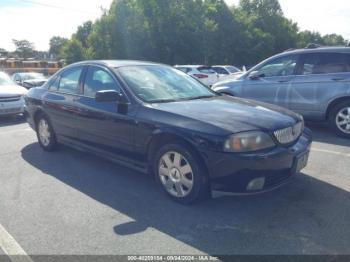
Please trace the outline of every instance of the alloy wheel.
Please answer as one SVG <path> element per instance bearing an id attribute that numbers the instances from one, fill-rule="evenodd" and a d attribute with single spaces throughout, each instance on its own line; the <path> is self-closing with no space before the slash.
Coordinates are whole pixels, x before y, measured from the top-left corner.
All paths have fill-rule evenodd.
<path id="1" fill-rule="evenodd" d="M 175 197 L 181 198 L 185 197 L 191 193 L 193 187 L 194 179 L 192 168 L 190 164 L 183 155 L 177 152 L 166 152 L 160 159 L 159 164 L 159 168 L 158 173 L 162 184 L 168 193 Z"/>
<path id="2" fill-rule="evenodd" d="M 51 136 L 50 130 L 48 122 L 44 119 L 42 119 L 39 121 L 38 128 L 38 132 L 40 141 L 45 147 L 49 146 L 50 142 Z"/>
<path id="3" fill-rule="evenodd" d="M 350 107 L 346 107 L 346 108 L 341 109 L 338 113 L 336 117 L 336 124 L 339 130 L 343 132 L 343 133 L 350 134 Z"/>

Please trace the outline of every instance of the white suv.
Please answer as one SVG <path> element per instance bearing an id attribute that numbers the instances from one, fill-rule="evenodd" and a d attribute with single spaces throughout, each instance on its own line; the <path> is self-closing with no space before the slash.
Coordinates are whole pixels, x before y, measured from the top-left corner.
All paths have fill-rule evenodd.
<path id="1" fill-rule="evenodd" d="M 174 67 L 180 70 L 197 79 L 204 84 L 210 87 L 219 81 L 219 76 L 211 67 L 202 65 L 177 65 Z"/>

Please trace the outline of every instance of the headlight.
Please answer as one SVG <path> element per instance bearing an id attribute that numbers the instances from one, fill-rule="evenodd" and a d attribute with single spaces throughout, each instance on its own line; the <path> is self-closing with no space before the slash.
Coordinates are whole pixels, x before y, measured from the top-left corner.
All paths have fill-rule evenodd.
<path id="1" fill-rule="evenodd" d="M 271 148 L 275 146 L 275 144 L 272 139 L 269 135 L 263 132 L 257 131 L 253 131 L 251 132 L 245 132 L 237 134 L 231 135 L 225 142 L 224 147 L 224 151 L 229 152 L 250 152 L 264 149 Z"/>

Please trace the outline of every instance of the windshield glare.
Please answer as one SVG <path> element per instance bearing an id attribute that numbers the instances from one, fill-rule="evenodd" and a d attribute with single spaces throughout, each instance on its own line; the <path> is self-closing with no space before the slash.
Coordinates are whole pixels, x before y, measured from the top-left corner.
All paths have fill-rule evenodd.
<path id="1" fill-rule="evenodd" d="M 14 85 L 14 83 L 9 76 L 3 73 L 0 73 L 0 86 L 13 85 Z"/>
<path id="2" fill-rule="evenodd" d="M 229 73 L 235 73 L 241 71 L 237 68 L 232 66 L 230 66 L 226 68 L 231 72 Z"/>
<path id="3" fill-rule="evenodd" d="M 23 80 L 30 80 L 40 78 L 44 78 L 44 75 L 43 75 L 39 73 L 28 73 L 26 74 L 22 74 L 22 76 L 21 76 Z"/>
<path id="4" fill-rule="evenodd" d="M 129 66 L 118 68 L 118 71 L 123 79 L 128 85 L 132 91 L 137 97 L 146 102 L 162 102 L 194 99 L 204 97 L 210 97 L 215 96 L 215 93 L 191 77 L 179 70 L 167 66 L 151 65 L 146 66 Z"/>

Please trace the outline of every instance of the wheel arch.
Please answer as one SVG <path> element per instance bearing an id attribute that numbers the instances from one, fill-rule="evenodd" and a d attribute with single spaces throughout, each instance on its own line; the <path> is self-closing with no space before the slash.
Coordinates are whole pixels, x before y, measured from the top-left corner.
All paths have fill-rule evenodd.
<path id="1" fill-rule="evenodd" d="M 184 136 L 177 133 L 166 131 L 162 132 L 158 131 L 159 132 L 154 133 L 151 139 L 148 144 L 147 149 L 147 157 L 149 165 L 150 170 L 153 171 L 152 169 L 152 165 L 154 160 L 154 157 L 159 149 L 164 145 L 169 144 L 172 142 L 174 142 L 182 144 L 188 148 L 191 152 L 195 154 L 195 156 L 201 163 L 205 168 L 207 172 L 209 170 L 208 169 L 203 157 L 199 150 L 196 147 L 194 142 Z"/>
<path id="2" fill-rule="evenodd" d="M 338 104 L 343 102 L 348 101 L 350 102 L 350 94 L 349 96 L 345 96 L 341 97 L 335 99 L 331 102 L 329 104 L 326 111 L 326 120 L 329 120 L 330 113 L 333 108 Z"/>
<path id="3" fill-rule="evenodd" d="M 33 118 L 35 127 L 35 131 L 37 129 L 37 125 L 38 117 L 41 115 L 45 116 L 50 123 L 51 124 L 52 124 L 51 121 L 50 117 L 45 113 L 43 109 L 39 107 L 35 112 L 34 111 Z"/>

